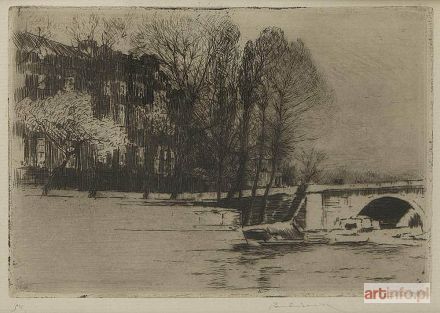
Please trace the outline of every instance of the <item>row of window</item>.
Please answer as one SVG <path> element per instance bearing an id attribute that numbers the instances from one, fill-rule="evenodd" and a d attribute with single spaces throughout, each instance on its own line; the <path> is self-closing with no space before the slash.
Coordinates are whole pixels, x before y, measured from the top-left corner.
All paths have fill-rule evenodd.
<path id="1" fill-rule="evenodd" d="M 127 83 L 124 81 L 105 81 L 103 88 L 103 95 L 108 96 L 116 95 L 121 96 L 127 96 Z M 29 82 L 25 85 L 34 85 L 38 89 L 45 89 L 50 88 L 46 79 L 46 75 L 38 74 L 27 74 L 26 78 Z M 151 103 L 154 97 L 154 92 L 151 88 L 147 88 L 143 83 L 139 82 L 134 82 L 134 91 L 133 95 L 137 97 L 142 98 L 146 96 Z M 75 77 L 71 76 L 64 78 L 64 91 L 71 91 L 75 89 Z M 57 78 L 61 81 L 61 76 Z"/>
<path id="2" fill-rule="evenodd" d="M 173 151 L 169 147 L 159 146 L 154 156 L 154 163 L 155 173 L 162 174 L 170 173 L 174 169 L 175 156 Z M 46 166 L 46 138 L 37 138 L 36 147 L 36 165 L 42 168 Z M 98 151 L 97 156 L 98 161 L 104 164 L 111 162 L 112 156 L 110 152 L 103 150 L 103 145 L 99 143 L 96 147 Z M 136 165 L 141 167 L 145 165 L 145 147 L 138 147 L 136 150 L 135 157 Z M 119 165 L 123 165 L 126 164 L 126 154 L 127 152 L 125 147 L 120 147 L 119 152 Z M 74 162 L 70 162 L 66 167 L 74 167 Z"/>

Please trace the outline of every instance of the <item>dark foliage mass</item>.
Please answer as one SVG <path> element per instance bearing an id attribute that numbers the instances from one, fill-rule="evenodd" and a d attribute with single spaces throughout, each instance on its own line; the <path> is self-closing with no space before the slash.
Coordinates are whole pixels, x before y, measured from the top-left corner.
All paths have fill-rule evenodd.
<path id="1" fill-rule="evenodd" d="M 76 187 L 94 189 L 104 188 L 143 191 L 146 198 L 152 191 L 169 192 L 174 199 L 182 192 L 215 191 L 218 199 L 242 198 L 244 189 L 251 189 L 248 207 L 252 210 L 259 188 L 265 188 L 258 202 L 264 212 L 271 187 L 299 183 L 305 186 L 319 178 L 324 155 L 317 150 L 305 151 L 298 148 L 301 143 L 310 139 L 306 115 L 313 109 L 331 101 L 331 93 L 306 46 L 301 40 L 289 41 L 281 28 L 271 27 L 262 30 L 258 37 L 245 43 L 243 49 L 239 45 L 240 31 L 228 17 L 194 17 L 175 15 L 165 18 L 145 19 L 137 28 L 129 24 L 130 18 L 107 18 L 91 15 L 87 17 L 75 17 L 66 31 L 73 45 L 69 46 L 51 40 L 50 20 L 32 32 L 16 32 L 13 38 L 16 48 L 17 77 L 23 77 L 24 84 L 17 87 L 15 93 L 17 120 L 14 126 L 15 133 L 24 138 L 25 154 L 23 165 L 51 174 L 44 193 L 65 177 L 78 183 Z M 132 48 L 129 54 L 119 53 L 115 47 L 121 39 L 129 43 Z M 59 118 L 46 118 L 55 111 Z M 48 106 L 59 109 L 47 110 Z"/>

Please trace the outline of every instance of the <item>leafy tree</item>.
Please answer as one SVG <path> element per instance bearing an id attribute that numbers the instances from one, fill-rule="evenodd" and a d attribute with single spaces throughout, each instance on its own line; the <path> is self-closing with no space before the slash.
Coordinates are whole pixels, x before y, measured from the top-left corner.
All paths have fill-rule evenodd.
<path id="1" fill-rule="evenodd" d="M 48 140 L 52 143 L 64 154 L 64 158 L 61 163 L 54 168 L 48 181 L 43 188 L 43 195 L 47 194 L 53 182 L 53 180 L 65 167 L 72 156 L 79 157 L 80 150 L 81 146 L 86 144 L 94 146 L 101 152 L 112 151 L 113 149 L 125 144 L 126 140 L 126 135 L 124 131 L 109 118 L 99 119 L 93 116 L 90 95 L 83 93 L 70 91 L 68 92 L 59 92 L 55 96 L 46 98 L 41 100 L 31 100 L 29 97 L 16 104 L 16 113 L 19 120 L 23 122 L 26 128 L 30 131 L 40 133 Z"/>

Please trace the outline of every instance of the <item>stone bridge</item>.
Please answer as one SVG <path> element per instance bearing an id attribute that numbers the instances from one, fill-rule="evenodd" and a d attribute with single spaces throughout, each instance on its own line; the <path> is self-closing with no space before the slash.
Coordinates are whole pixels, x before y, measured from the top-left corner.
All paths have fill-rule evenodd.
<path id="1" fill-rule="evenodd" d="M 305 224 L 306 230 L 330 229 L 334 228 L 340 218 L 348 218 L 363 215 L 379 221 L 382 227 L 391 227 L 408 226 L 409 220 L 418 214 L 424 225 L 424 229 L 428 230 L 430 226 L 428 202 L 425 198 L 425 188 L 424 181 L 405 181 L 401 182 L 368 184 L 334 185 L 310 185 L 308 189 L 305 204 Z"/>

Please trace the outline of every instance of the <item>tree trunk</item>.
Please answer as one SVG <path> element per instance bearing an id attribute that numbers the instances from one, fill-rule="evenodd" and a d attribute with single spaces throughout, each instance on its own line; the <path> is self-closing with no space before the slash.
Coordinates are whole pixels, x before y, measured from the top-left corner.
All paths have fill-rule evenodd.
<path id="1" fill-rule="evenodd" d="M 76 149 L 72 151 L 67 153 L 64 159 L 60 165 L 54 168 L 45 185 L 43 186 L 42 193 L 43 196 L 47 196 L 48 193 L 53 183 L 54 178 L 56 178 L 61 172 L 64 169 L 71 157 L 73 155 L 76 153 Z"/>
<path id="2" fill-rule="evenodd" d="M 256 196 L 256 192 L 257 193 L 259 179 L 262 165 L 263 156 L 261 155 L 260 154 L 257 164 L 256 171 L 253 184 L 251 195 L 253 201 Z"/>
<path id="3" fill-rule="evenodd" d="M 191 150 L 193 149 L 193 141 L 191 140 L 193 135 L 189 126 L 186 125 L 182 126 L 182 125 L 176 128 L 176 132 L 175 155 L 175 164 L 174 169 L 173 180 L 171 183 L 172 188 L 171 193 L 170 199 L 177 199 L 178 195 L 182 192 L 182 186 L 184 175 L 184 171 L 188 169 L 188 160 L 190 157 Z"/>
<path id="4" fill-rule="evenodd" d="M 264 156 L 260 155 L 257 164 L 256 171 L 253 184 L 251 195 L 251 199 L 250 208 L 252 210 L 254 203 L 256 199 L 256 196 L 261 169 L 262 165 L 263 157 Z"/>
<path id="5" fill-rule="evenodd" d="M 265 223 L 266 219 L 266 215 L 267 203 L 268 196 L 273 183 L 276 171 L 276 167 L 277 163 L 275 159 L 273 159 L 272 162 L 271 170 L 270 179 L 267 185 L 266 186 L 262 202 L 262 207 L 260 217 L 260 223 Z"/>
<path id="6" fill-rule="evenodd" d="M 150 178 L 148 177 L 149 175 L 150 174 L 146 173 L 144 178 L 143 189 L 143 199 L 148 199 L 150 194 L 151 189 L 150 188 Z"/>
<path id="7" fill-rule="evenodd" d="M 248 108 L 244 111 L 243 116 L 243 124 L 241 130 L 240 146 L 239 165 L 238 169 L 235 183 L 231 189 L 228 194 L 228 201 L 238 192 L 239 193 L 238 198 L 241 199 L 243 192 L 243 185 L 245 177 L 246 170 L 248 158 L 248 148 L 250 120 L 251 107 L 248 104 Z"/>
<path id="8" fill-rule="evenodd" d="M 96 199 L 97 194 L 98 184 L 99 170 L 97 164 L 95 164 L 91 171 L 91 174 L 89 178 L 89 192 L 88 197 Z"/>
<path id="9" fill-rule="evenodd" d="M 182 192 L 182 184 L 185 170 L 189 170 L 188 165 L 188 161 L 191 157 L 191 153 L 194 148 L 194 131 L 191 126 L 193 122 L 194 103 L 196 103 L 197 98 L 197 94 L 195 94 L 189 90 L 186 90 L 178 101 L 177 106 L 177 110 L 173 113 L 176 113 L 175 128 L 175 132 L 174 136 L 175 140 L 174 144 L 175 152 L 175 163 L 173 179 L 171 183 L 172 187 L 171 195 L 170 199 L 177 199 L 178 195 Z"/>
<path id="10" fill-rule="evenodd" d="M 247 215 L 249 216 L 247 218 L 249 221 L 253 219 L 252 218 L 254 211 L 255 204 L 256 200 L 256 195 L 258 184 L 259 179 L 262 165 L 263 155 L 261 154 L 260 153 L 257 165 L 256 172 L 253 184 L 251 197 Z"/>
<path id="11" fill-rule="evenodd" d="M 250 206 L 250 213 L 252 216 L 254 204 L 256 199 L 256 195 L 258 186 L 259 179 L 262 165 L 264 153 L 265 135 L 265 116 L 266 116 L 265 112 L 265 108 L 262 108 L 262 121 L 260 137 L 258 161 L 257 163 L 256 172 L 252 188 Z"/>
<path id="12" fill-rule="evenodd" d="M 152 185 L 153 185 L 154 169 L 154 157 L 157 147 L 156 145 L 150 144 L 145 147 L 144 158 L 145 165 L 144 168 L 144 172 L 143 193 L 143 199 L 148 199 L 150 194 Z"/>
<path id="13" fill-rule="evenodd" d="M 292 219 L 300 208 L 301 207 L 299 207 L 302 201 L 306 196 L 306 192 L 308 187 L 308 183 L 301 183 L 298 187 L 296 191 L 291 204 L 289 208 L 289 212 L 288 213 L 283 220 L 284 221 L 288 221 Z"/>
<path id="14" fill-rule="evenodd" d="M 173 178 L 172 185 L 172 190 L 171 194 L 170 199 L 173 200 L 177 199 L 178 195 L 181 191 L 182 175 L 183 177 L 182 169 L 182 165 L 180 164 L 181 162 L 176 160 L 176 161 Z"/>
<path id="15" fill-rule="evenodd" d="M 221 196 L 223 180 L 223 159 L 220 159 L 218 164 L 217 181 L 217 201 L 218 203 L 221 199 Z"/>
<path id="16" fill-rule="evenodd" d="M 229 200 L 234 197 L 237 192 L 238 192 L 238 199 L 242 199 L 243 189 L 243 184 L 247 165 L 248 157 L 247 146 L 246 144 L 246 148 L 242 148 L 240 152 L 239 161 L 239 167 L 238 169 L 236 178 L 235 183 L 228 193 L 227 198 Z"/>
<path id="17" fill-rule="evenodd" d="M 150 190 L 150 186 L 149 177 L 144 177 L 143 190 L 143 199 L 147 199 L 149 198 Z M 144 174 L 147 176 L 148 176 L 148 173 Z"/>

